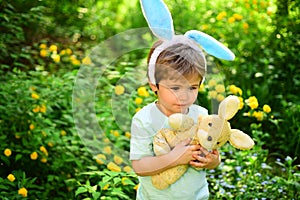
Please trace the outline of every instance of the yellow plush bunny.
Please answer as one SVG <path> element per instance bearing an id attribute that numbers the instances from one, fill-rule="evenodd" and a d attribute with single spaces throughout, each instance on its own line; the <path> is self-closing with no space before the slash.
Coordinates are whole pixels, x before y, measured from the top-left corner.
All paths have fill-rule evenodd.
<path id="1" fill-rule="evenodd" d="M 197 124 L 194 124 L 194 120 L 188 116 L 180 113 L 173 114 L 169 118 L 169 124 L 172 129 L 163 129 L 158 132 L 154 138 L 153 144 L 154 152 L 157 156 L 165 154 L 169 152 L 180 142 L 188 138 L 193 138 L 191 144 L 199 144 L 209 150 L 220 148 L 222 146 L 228 141 L 234 147 L 238 149 L 245 150 L 251 149 L 254 145 L 254 141 L 248 135 L 237 129 L 231 129 L 230 124 L 228 121 L 230 119 L 237 113 L 240 101 L 239 101 L 238 97 L 232 95 L 225 98 L 220 104 L 218 112 L 218 115 L 199 116 Z M 156 175 L 152 176 L 152 182 L 155 187 L 159 189 L 165 189 L 175 182 L 185 173 L 189 166 L 190 165 L 180 165 L 169 169 Z"/>

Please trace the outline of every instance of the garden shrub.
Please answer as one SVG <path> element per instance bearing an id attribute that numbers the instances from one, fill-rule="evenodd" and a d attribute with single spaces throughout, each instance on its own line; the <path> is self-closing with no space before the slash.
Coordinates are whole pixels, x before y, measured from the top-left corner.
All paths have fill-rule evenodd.
<path id="1" fill-rule="evenodd" d="M 13 198 L 18 196 L 17 190 L 23 187 L 28 191 L 28 197 L 45 199 L 50 196 L 65 199 L 74 196 L 70 192 L 65 180 L 69 178 L 74 177 L 77 172 L 85 168 L 85 165 L 90 162 L 89 155 L 86 151 L 74 129 L 71 111 L 71 95 L 74 76 L 72 73 L 66 74 L 62 77 L 49 76 L 44 72 L 35 72 L 33 71 L 28 74 L 22 72 L 8 73 L 4 76 L 1 76 L 1 87 L 0 92 L 2 97 L 0 101 L 0 133 L 1 137 L 0 148 L 3 153 L 0 154 L 1 167 L 0 171 L 1 177 L 1 189 L 0 196 Z M 6 177 L 11 173 L 17 180 L 9 182 Z"/>

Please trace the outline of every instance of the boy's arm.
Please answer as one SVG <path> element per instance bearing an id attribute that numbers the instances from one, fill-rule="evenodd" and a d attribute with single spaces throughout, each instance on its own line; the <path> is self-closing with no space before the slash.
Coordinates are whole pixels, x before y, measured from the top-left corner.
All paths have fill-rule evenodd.
<path id="1" fill-rule="evenodd" d="M 172 167 L 183 164 L 188 164 L 193 158 L 194 160 L 193 155 L 195 151 L 199 151 L 200 146 L 198 145 L 189 145 L 190 141 L 190 139 L 188 139 L 184 141 L 175 146 L 173 150 L 166 154 L 158 156 L 150 156 L 144 157 L 138 160 L 132 160 L 132 166 L 136 174 L 140 176 L 152 176 Z"/>

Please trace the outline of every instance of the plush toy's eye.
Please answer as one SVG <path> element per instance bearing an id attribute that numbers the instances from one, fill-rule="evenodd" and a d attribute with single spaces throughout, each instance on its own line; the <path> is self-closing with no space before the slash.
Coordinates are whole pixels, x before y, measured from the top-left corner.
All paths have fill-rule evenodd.
<path id="1" fill-rule="evenodd" d="M 211 122 L 207 124 L 210 125 L 208 126 L 212 127 L 212 123 Z"/>
<path id="2" fill-rule="evenodd" d="M 210 141 L 212 141 L 212 137 L 210 136 L 208 136 L 207 140 Z"/>

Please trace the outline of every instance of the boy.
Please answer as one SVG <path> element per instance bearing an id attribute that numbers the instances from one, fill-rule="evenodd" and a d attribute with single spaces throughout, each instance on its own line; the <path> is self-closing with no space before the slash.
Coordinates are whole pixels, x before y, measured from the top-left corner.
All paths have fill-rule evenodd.
<path id="1" fill-rule="evenodd" d="M 189 164 L 195 167 L 199 167 L 207 169 L 212 169 L 216 167 L 220 164 L 220 158 L 217 149 L 210 152 L 198 145 L 189 145 L 191 139 L 188 139 L 179 144 L 167 154 L 160 156 L 154 156 L 152 145 L 154 135 L 162 128 L 168 128 L 168 116 L 175 113 L 183 113 L 189 115 L 196 122 L 199 115 L 208 115 L 206 108 L 193 104 L 197 98 L 198 88 L 204 79 L 206 72 L 206 61 L 204 56 L 198 45 L 193 41 L 184 36 L 180 35 L 175 37 L 170 41 L 159 41 L 154 44 L 148 55 L 148 76 L 151 89 L 157 94 L 157 101 L 151 103 L 140 110 L 132 119 L 130 154 L 130 158 L 134 170 L 139 177 L 140 185 L 137 192 L 137 199 L 153 199 L 157 200 L 182 199 L 190 200 L 201 199 L 208 199 L 209 193 L 205 170 L 199 170 L 189 167 L 186 173 L 177 181 L 169 187 L 163 190 L 156 189 L 152 184 L 151 180 L 151 176 L 159 173 L 169 168 L 182 164 Z"/>

